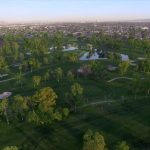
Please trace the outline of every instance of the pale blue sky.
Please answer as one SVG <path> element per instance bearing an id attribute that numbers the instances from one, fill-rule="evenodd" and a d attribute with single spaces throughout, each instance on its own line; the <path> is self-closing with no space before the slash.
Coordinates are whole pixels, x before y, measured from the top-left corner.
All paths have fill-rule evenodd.
<path id="1" fill-rule="evenodd" d="M 14 22 L 25 21 L 46 21 L 51 22 L 58 21 L 56 22 L 69 21 L 110 21 L 140 19 L 146 19 L 146 18 L 150 19 L 150 0 L 0 0 L 0 21 Z"/>

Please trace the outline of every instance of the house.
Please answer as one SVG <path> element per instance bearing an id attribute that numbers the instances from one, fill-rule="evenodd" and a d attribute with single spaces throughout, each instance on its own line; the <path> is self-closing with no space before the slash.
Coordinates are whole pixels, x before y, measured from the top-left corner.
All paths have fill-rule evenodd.
<path id="1" fill-rule="evenodd" d="M 96 60 L 103 59 L 101 60 L 105 59 L 103 60 L 108 59 L 104 57 L 104 53 L 101 51 L 95 50 L 97 51 L 90 53 L 91 52 L 87 52 L 82 55 L 79 60 Z"/>

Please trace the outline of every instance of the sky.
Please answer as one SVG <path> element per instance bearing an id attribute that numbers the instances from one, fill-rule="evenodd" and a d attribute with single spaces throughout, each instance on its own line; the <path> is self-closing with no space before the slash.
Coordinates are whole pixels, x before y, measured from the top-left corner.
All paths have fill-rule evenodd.
<path id="1" fill-rule="evenodd" d="M 38 21 L 43 22 L 73 22 L 84 21 L 82 22 L 89 21 L 122 21 L 127 20 L 146 19 L 150 19 L 150 0 L 0 0 L 0 21 L 9 22 L 34 22 Z"/>

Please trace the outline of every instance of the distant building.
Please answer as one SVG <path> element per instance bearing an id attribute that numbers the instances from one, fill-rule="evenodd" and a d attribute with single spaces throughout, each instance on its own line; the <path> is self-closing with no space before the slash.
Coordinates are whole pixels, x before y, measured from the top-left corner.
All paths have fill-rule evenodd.
<path id="1" fill-rule="evenodd" d="M 70 46 L 69 47 L 64 49 L 63 51 L 71 51 L 78 50 L 78 47 Z"/>
<path id="2" fill-rule="evenodd" d="M 129 56 L 124 54 L 120 54 L 122 62 L 123 61 L 129 61 Z"/>

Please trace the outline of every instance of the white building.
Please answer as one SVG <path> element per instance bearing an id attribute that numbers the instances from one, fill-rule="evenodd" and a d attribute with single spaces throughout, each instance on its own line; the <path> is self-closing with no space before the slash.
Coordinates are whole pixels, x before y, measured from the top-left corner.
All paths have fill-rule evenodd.
<path id="1" fill-rule="evenodd" d="M 122 62 L 123 61 L 129 61 L 129 56 L 124 54 L 120 54 Z"/>

